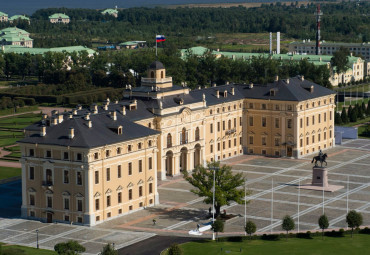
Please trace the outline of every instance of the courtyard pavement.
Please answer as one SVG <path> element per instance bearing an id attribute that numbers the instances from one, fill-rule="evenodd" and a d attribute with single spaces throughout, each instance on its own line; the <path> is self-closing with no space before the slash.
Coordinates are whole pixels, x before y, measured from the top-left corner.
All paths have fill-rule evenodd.
<path id="1" fill-rule="evenodd" d="M 325 212 L 329 219 L 331 228 L 346 228 L 345 217 L 348 210 L 354 209 L 362 213 L 365 225 L 370 225 L 370 140 L 359 139 L 345 141 L 343 145 L 325 151 L 328 155 L 328 175 L 330 184 L 344 186 L 344 188 L 333 193 L 320 191 L 297 189 L 298 185 L 311 183 L 312 173 L 312 166 L 311 162 L 313 155 L 302 159 L 270 158 L 259 156 L 244 155 L 221 162 L 232 166 L 234 172 L 243 174 L 247 179 L 247 190 L 251 192 L 247 197 L 250 202 L 247 206 L 246 218 L 255 222 L 259 233 L 281 232 L 281 219 L 286 215 L 292 216 L 296 224 L 296 230 L 305 231 L 319 231 L 317 223 L 319 216 Z M 158 189 L 160 201 L 160 205 L 142 210 L 101 224 L 95 227 L 72 226 L 63 224 L 48 224 L 11 217 L 16 212 L 16 208 L 8 214 L 0 215 L 0 238 L 2 242 L 36 247 L 36 235 L 35 230 L 39 229 L 40 248 L 52 249 L 56 243 L 68 240 L 78 240 L 86 247 L 89 254 L 97 254 L 105 243 L 115 243 L 116 248 L 121 249 L 119 254 L 131 254 L 133 245 L 139 249 L 151 243 L 150 238 L 156 235 L 165 236 L 188 236 L 189 230 L 195 229 L 197 224 L 206 223 L 210 205 L 204 204 L 202 199 L 190 192 L 191 186 L 181 177 L 175 177 L 164 181 L 160 181 Z M 232 203 L 221 209 L 237 216 L 225 223 L 225 232 L 220 235 L 236 235 L 243 234 L 244 216 L 244 205 Z M 20 201 L 20 186 L 19 191 L 15 183 L 3 190 L 0 184 L 0 202 L 4 201 L 5 197 L 3 193 L 7 191 Z M 211 232 L 206 232 L 202 237 L 211 238 Z M 157 224 L 153 226 L 153 219 L 157 219 Z M 7 210 L 4 205 L 0 210 Z"/>

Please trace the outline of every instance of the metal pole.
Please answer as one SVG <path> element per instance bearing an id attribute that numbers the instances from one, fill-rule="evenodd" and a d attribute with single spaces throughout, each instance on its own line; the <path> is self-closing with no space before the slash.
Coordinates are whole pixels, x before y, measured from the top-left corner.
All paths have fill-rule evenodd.
<path id="1" fill-rule="evenodd" d="M 300 179 L 299 179 L 298 194 L 298 234 L 300 230 Z"/>
<path id="2" fill-rule="evenodd" d="M 246 207 L 247 209 L 246 204 L 246 181 L 244 187 L 245 199 L 244 197 L 245 201 L 244 206 L 245 215 L 244 219 L 245 217 L 244 222 L 245 220 L 244 226 L 245 228 L 247 219 L 246 211 Z M 246 235 L 247 235 L 246 231 L 245 234 Z"/>
<path id="3" fill-rule="evenodd" d="M 323 188 L 322 193 L 323 202 L 322 202 L 323 216 L 325 213 L 325 207 L 324 203 L 325 199 L 324 194 L 324 187 L 321 188 Z"/>
<path id="4" fill-rule="evenodd" d="M 37 238 L 36 242 L 37 240 L 37 249 L 39 249 L 38 235 L 39 230 L 37 228 L 36 230 Z"/>
<path id="5" fill-rule="evenodd" d="M 347 189 L 346 204 L 346 210 L 348 216 L 349 208 L 348 200 L 349 196 L 349 175 L 347 175 Z M 347 231 L 348 229 L 348 224 L 347 226 Z"/>
<path id="6" fill-rule="evenodd" d="M 272 233 L 273 225 L 273 180 L 272 178 L 272 182 L 271 185 L 272 183 L 271 194 L 271 228 L 270 232 Z"/>
<path id="7" fill-rule="evenodd" d="M 156 60 L 157 58 L 157 34 L 156 36 Z"/>
<path id="8" fill-rule="evenodd" d="M 215 176 L 216 168 L 214 165 L 213 171 L 214 169 L 213 173 L 214 171 L 213 178 L 214 176 L 213 181 L 213 210 L 212 223 L 214 223 L 215 206 Z M 212 240 L 215 240 L 215 233 L 213 230 L 212 236 Z"/>

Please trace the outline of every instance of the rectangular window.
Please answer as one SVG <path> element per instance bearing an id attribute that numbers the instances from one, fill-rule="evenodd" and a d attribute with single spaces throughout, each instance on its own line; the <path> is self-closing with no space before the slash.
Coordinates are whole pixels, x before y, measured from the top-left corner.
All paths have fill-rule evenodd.
<path id="1" fill-rule="evenodd" d="M 330 120 L 332 120 L 332 111 L 330 111 L 329 114 Z"/>
<path id="2" fill-rule="evenodd" d="M 100 203 L 99 199 L 96 199 L 95 202 L 95 209 L 97 212 L 100 208 Z"/>
<path id="3" fill-rule="evenodd" d="M 262 127 L 266 127 L 266 117 L 262 117 Z"/>
<path id="4" fill-rule="evenodd" d="M 139 188 L 139 197 L 142 197 L 143 195 L 143 188 L 141 185 Z"/>
<path id="5" fill-rule="evenodd" d="M 66 184 L 70 183 L 69 182 L 69 171 L 68 170 L 64 170 L 64 176 L 63 180 L 64 178 L 63 182 Z"/>
<path id="6" fill-rule="evenodd" d="M 318 142 L 322 141 L 321 140 L 321 134 L 318 134 Z"/>
<path id="7" fill-rule="evenodd" d="M 97 152 L 95 153 L 94 154 L 94 158 L 96 161 L 99 157 Z"/>
<path id="8" fill-rule="evenodd" d="M 30 205 L 34 206 L 35 204 L 35 195 L 32 194 L 29 196 L 30 200 Z"/>
<path id="9" fill-rule="evenodd" d="M 149 183 L 149 194 L 152 194 L 153 192 L 153 184 L 151 183 Z"/>
<path id="10" fill-rule="evenodd" d="M 220 132 L 220 122 L 217 122 L 217 131 Z"/>
<path id="11" fill-rule="evenodd" d="M 234 118 L 234 126 L 236 129 L 237 123 L 236 118 Z"/>
<path id="12" fill-rule="evenodd" d="M 120 178 L 121 178 L 122 174 L 121 176 L 122 173 L 120 172 L 122 172 L 121 165 L 118 165 L 117 172 L 117 177 Z"/>
<path id="13" fill-rule="evenodd" d="M 52 208 L 52 198 L 53 197 L 49 196 L 47 198 L 47 207 Z"/>
<path id="14" fill-rule="evenodd" d="M 30 167 L 29 170 L 29 178 L 30 180 L 34 180 L 35 170 L 34 172 L 34 167 Z"/>
<path id="15" fill-rule="evenodd" d="M 77 172 L 77 185 L 82 185 L 82 173 L 81 172 Z"/>
<path id="16" fill-rule="evenodd" d="M 324 113 L 324 122 L 326 122 L 326 113 Z"/>
<path id="17" fill-rule="evenodd" d="M 249 108 L 251 109 L 255 108 L 254 107 L 253 103 L 249 103 Z"/>
<path id="18" fill-rule="evenodd" d="M 292 109 L 292 105 L 287 105 L 287 109 L 288 111 L 292 111 L 293 107 Z"/>
<path id="19" fill-rule="evenodd" d="M 262 137 L 262 145 L 266 145 L 266 137 Z"/>
<path id="20" fill-rule="evenodd" d="M 225 130 L 226 126 L 225 125 L 225 121 L 223 121 L 222 126 L 223 126 L 223 130 Z"/>
<path id="21" fill-rule="evenodd" d="M 108 207 L 112 206 L 111 205 L 111 196 L 109 196 L 111 195 L 107 196 L 106 200 L 107 206 Z"/>
<path id="22" fill-rule="evenodd" d="M 287 126 L 290 130 L 292 127 L 292 119 L 288 119 L 287 122 Z"/>
<path id="23" fill-rule="evenodd" d="M 129 189 L 128 194 L 129 200 L 132 200 L 132 195 L 133 197 L 132 190 L 133 189 Z"/>
<path id="24" fill-rule="evenodd" d="M 217 145 L 218 149 L 219 152 L 220 150 L 220 141 Z"/>
<path id="25" fill-rule="evenodd" d="M 122 203 L 122 192 L 119 192 L 118 195 L 118 203 Z"/>
<path id="26" fill-rule="evenodd" d="M 106 150 L 106 157 L 109 157 L 110 155 L 110 150 Z"/>
<path id="27" fill-rule="evenodd" d="M 329 138 L 332 138 L 332 131 L 330 129 L 329 134 Z"/>
<path id="28" fill-rule="evenodd" d="M 82 161 L 82 154 L 81 153 L 77 153 L 77 161 Z"/>
<path id="29" fill-rule="evenodd" d="M 95 171 L 95 184 L 98 184 L 99 182 L 99 171 Z"/>
<path id="30" fill-rule="evenodd" d="M 64 198 L 64 208 L 65 210 L 69 210 L 70 207 L 69 206 L 70 201 L 69 198 Z"/>
<path id="31" fill-rule="evenodd" d="M 321 123 L 321 114 L 319 114 L 318 117 L 318 123 Z"/>
<path id="32" fill-rule="evenodd" d="M 306 140 L 306 145 L 309 145 L 309 137 L 307 137 Z"/>
<path id="33" fill-rule="evenodd" d="M 249 126 L 253 126 L 253 117 L 249 117 Z"/>
<path id="34" fill-rule="evenodd" d="M 109 181 L 110 181 L 110 168 L 107 168 L 106 171 L 106 180 Z"/>
<path id="35" fill-rule="evenodd" d="M 148 166 L 149 164 L 149 170 L 153 169 L 152 168 L 152 157 L 149 157 L 149 161 Z"/>
<path id="36" fill-rule="evenodd" d="M 46 156 L 47 158 L 51 158 L 51 151 L 49 150 L 46 151 Z"/>
<path id="37" fill-rule="evenodd" d="M 279 123 L 279 119 L 277 118 L 275 118 L 275 128 L 279 128 L 280 124 Z"/>
<path id="38" fill-rule="evenodd" d="M 303 128 L 303 119 L 301 117 L 300 122 L 300 128 Z"/>
<path id="39" fill-rule="evenodd" d="M 128 164 L 128 175 L 132 175 L 132 164 L 130 161 Z"/>
<path id="40" fill-rule="evenodd" d="M 213 124 L 211 122 L 210 127 L 210 133 L 213 133 Z"/>
<path id="41" fill-rule="evenodd" d="M 326 140 L 326 132 L 324 132 L 324 140 Z"/>
<path id="42" fill-rule="evenodd" d="M 262 109 L 265 110 L 266 110 L 267 106 L 266 108 L 266 104 L 262 104 Z"/>
<path id="43" fill-rule="evenodd" d="M 279 146 L 280 144 L 280 138 L 275 138 L 275 146 Z"/>
<path id="44" fill-rule="evenodd" d="M 303 139 L 300 139 L 300 147 L 303 147 Z"/>
<path id="45" fill-rule="evenodd" d="M 249 144 L 253 144 L 254 140 L 253 138 L 255 138 L 253 136 L 249 136 Z"/>
<path id="46" fill-rule="evenodd" d="M 315 116 L 312 116 L 312 125 L 315 125 Z"/>
<path id="47" fill-rule="evenodd" d="M 306 117 L 306 126 L 309 126 L 309 117 Z"/>
<path id="48" fill-rule="evenodd" d="M 225 151 L 225 140 L 223 143 L 223 148 Z"/>
<path id="49" fill-rule="evenodd" d="M 315 143 L 315 136 L 313 134 L 312 139 L 312 143 Z"/>
<path id="50" fill-rule="evenodd" d="M 80 200 L 77 200 L 77 211 L 82 212 L 83 210 L 83 205 L 82 200 L 78 199 Z"/>
<path id="51" fill-rule="evenodd" d="M 210 153 L 213 153 L 213 145 L 210 145 Z"/>
<path id="52" fill-rule="evenodd" d="M 242 126 L 242 117 L 239 117 L 239 120 L 240 124 L 238 125 Z"/>
<path id="53" fill-rule="evenodd" d="M 142 172 L 143 168 L 142 170 L 142 160 L 140 160 L 138 161 L 139 165 L 139 172 Z"/>
<path id="54" fill-rule="evenodd" d="M 231 148 L 231 140 L 229 140 L 228 143 L 228 148 Z"/>
<path id="55" fill-rule="evenodd" d="M 132 150 L 132 145 L 128 145 L 128 152 L 131 152 Z"/>
<path id="56" fill-rule="evenodd" d="M 64 157 L 63 155 L 64 160 L 68 160 L 69 158 L 69 153 L 67 152 L 65 152 L 63 153 Z"/>
<path id="57" fill-rule="evenodd" d="M 34 154 L 34 149 L 30 149 L 29 152 L 29 156 L 32 157 L 33 157 L 35 153 Z"/>
<path id="58" fill-rule="evenodd" d="M 142 143 L 138 143 L 138 148 L 139 150 L 142 149 Z"/>
<path id="59" fill-rule="evenodd" d="M 237 140 L 238 139 L 234 138 L 234 146 L 238 145 L 237 144 Z"/>

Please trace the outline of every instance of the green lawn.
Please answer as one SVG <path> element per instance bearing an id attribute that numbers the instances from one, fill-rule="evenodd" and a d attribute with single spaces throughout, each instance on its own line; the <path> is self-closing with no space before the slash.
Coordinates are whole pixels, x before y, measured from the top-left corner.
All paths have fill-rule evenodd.
<path id="1" fill-rule="evenodd" d="M 0 127 L 5 128 L 9 128 L 22 129 L 25 127 L 29 126 L 29 125 L 38 121 L 42 118 L 41 117 L 39 113 L 28 113 L 26 114 L 25 114 L 3 118 L 0 119 Z"/>
<path id="2" fill-rule="evenodd" d="M 0 166 L 0 180 L 3 179 L 5 179 L 17 176 L 21 176 L 21 168 L 4 167 Z"/>
<path id="3" fill-rule="evenodd" d="M 272 254 L 277 255 L 285 255 L 289 254 L 300 255 L 321 255 L 334 254 L 338 255 L 357 254 L 368 254 L 370 247 L 370 235 L 360 234 L 356 234 L 352 240 L 350 236 L 342 237 L 325 237 L 325 241 L 319 237 L 315 237 L 312 239 L 306 239 L 292 238 L 287 241 L 283 239 L 279 241 L 270 241 L 256 240 L 240 242 L 214 242 L 210 241 L 200 242 L 192 242 L 181 245 L 185 255 L 198 255 L 210 254 L 214 255 L 223 254 L 250 254 L 257 255 L 264 254 L 268 255 Z"/>
<path id="4" fill-rule="evenodd" d="M 342 91 L 349 92 L 361 92 L 366 91 L 364 92 L 370 91 L 370 83 L 366 83 L 368 84 L 355 85 L 351 85 L 353 86 L 347 87 L 347 86 L 343 88 L 342 86 L 341 88 L 337 87 L 335 89 L 336 91 L 340 91 L 344 92 Z"/>
<path id="5" fill-rule="evenodd" d="M 367 108 L 368 101 L 370 100 L 369 98 L 363 98 L 365 99 L 359 98 L 358 100 L 352 99 L 351 101 L 347 100 L 346 100 L 345 104 L 346 108 L 348 108 L 351 102 L 351 104 L 353 108 L 356 104 L 357 102 L 360 106 L 361 105 L 363 101 L 364 102 Z M 341 111 L 343 107 L 344 103 L 339 101 L 337 105 L 339 107 L 335 110 L 337 111 Z"/>
<path id="6" fill-rule="evenodd" d="M 16 113 L 20 113 L 34 111 L 38 110 L 38 106 L 24 106 L 26 107 L 18 108 L 17 109 Z M 0 110 L 0 116 L 6 115 L 10 115 L 15 113 L 13 108 L 9 108 L 11 109 Z"/>
<path id="7" fill-rule="evenodd" d="M 3 251 L 6 254 L 14 254 L 31 255 L 56 255 L 57 253 L 53 251 L 41 249 L 32 248 L 23 246 L 14 245 L 11 245 L 7 246 L 3 246 L 1 247 Z M 20 251 L 19 250 L 23 251 L 23 253 L 16 253 L 16 251 Z"/>

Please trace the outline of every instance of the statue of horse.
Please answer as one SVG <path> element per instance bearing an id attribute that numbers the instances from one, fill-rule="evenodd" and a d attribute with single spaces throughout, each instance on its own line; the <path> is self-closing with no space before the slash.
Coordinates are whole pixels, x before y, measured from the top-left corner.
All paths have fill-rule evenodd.
<path id="1" fill-rule="evenodd" d="M 317 164 L 318 160 L 321 164 L 321 168 L 322 167 L 324 162 L 325 162 L 325 166 L 327 166 L 326 158 L 328 157 L 326 153 L 324 153 L 321 157 L 319 156 L 314 156 L 312 162 L 310 163 L 315 163 L 315 166 L 319 166 Z"/>

